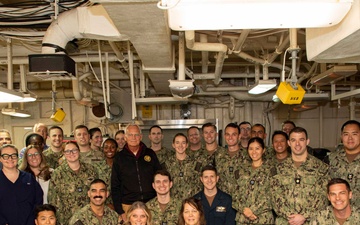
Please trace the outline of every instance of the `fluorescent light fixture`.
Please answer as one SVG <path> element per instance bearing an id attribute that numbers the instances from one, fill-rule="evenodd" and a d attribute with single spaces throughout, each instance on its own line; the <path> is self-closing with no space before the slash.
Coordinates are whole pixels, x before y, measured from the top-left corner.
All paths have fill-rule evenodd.
<path id="1" fill-rule="evenodd" d="M 259 80 L 259 81 L 254 84 L 256 85 L 251 86 L 250 90 L 247 92 L 250 94 L 261 94 L 266 92 L 270 90 L 276 86 L 277 84 L 275 79 L 271 80 Z"/>
<path id="2" fill-rule="evenodd" d="M 332 82 L 335 82 L 344 78 L 352 75 L 356 73 L 358 70 L 356 65 L 337 65 L 339 66 L 334 66 L 330 69 L 320 74 L 315 76 L 310 79 L 310 82 L 318 86 L 328 85 Z"/>
<path id="3" fill-rule="evenodd" d="M 23 99 L 22 93 L 2 87 L 0 87 L 0 103 L 4 103 L 15 102 Z"/>
<path id="4" fill-rule="evenodd" d="M 15 101 L 17 102 L 32 102 L 36 101 L 37 97 L 37 96 L 31 93 L 23 93 L 23 97 L 21 100 Z"/>
<path id="5" fill-rule="evenodd" d="M 173 30 L 183 31 L 186 30 L 213 30 L 236 29 L 258 29 L 281 28 L 298 28 L 327 27 L 335 25 L 343 19 L 352 6 L 353 0 L 274 0 L 270 1 L 260 0 L 196 0 L 161 0 L 157 6 L 162 9 L 167 9 L 168 13 L 169 26 Z"/>
<path id="6" fill-rule="evenodd" d="M 30 113 L 24 110 L 19 109 L 7 108 L 3 108 L 2 110 L 2 114 L 16 117 L 21 117 L 25 118 L 26 117 L 30 117 L 31 115 Z"/>
<path id="7" fill-rule="evenodd" d="M 193 94 L 195 90 L 195 88 L 194 83 L 193 85 L 194 80 L 169 80 L 170 85 L 169 86 L 171 92 L 174 97 L 185 98 L 191 97 Z"/>

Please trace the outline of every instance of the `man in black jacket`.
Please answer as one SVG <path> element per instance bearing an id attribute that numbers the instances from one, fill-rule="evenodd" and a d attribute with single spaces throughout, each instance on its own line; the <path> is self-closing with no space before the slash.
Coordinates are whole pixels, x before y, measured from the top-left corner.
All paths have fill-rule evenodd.
<path id="1" fill-rule="evenodd" d="M 122 220 L 126 220 L 126 213 L 133 202 L 138 201 L 146 202 L 155 197 L 156 193 L 152 186 L 153 179 L 155 172 L 162 168 L 154 151 L 147 147 L 142 141 L 142 135 L 141 130 L 137 124 L 129 124 L 125 130 L 125 136 L 126 144 L 123 150 L 117 153 L 115 156 L 112 169 L 111 180 L 111 193 L 116 213 L 117 212 Z"/>

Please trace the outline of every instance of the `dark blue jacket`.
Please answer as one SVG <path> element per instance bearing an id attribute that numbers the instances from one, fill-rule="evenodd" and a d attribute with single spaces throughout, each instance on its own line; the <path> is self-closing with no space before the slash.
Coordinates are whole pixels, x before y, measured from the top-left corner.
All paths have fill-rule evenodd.
<path id="1" fill-rule="evenodd" d="M 36 206 L 43 204 L 43 192 L 40 185 L 36 180 L 34 176 L 26 172 L 20 171 L 18 179 L 14 183 L 7 179 L 2 170 L 0 170 L 0 225 L 6 225 L 4 224 L 15 225 L 34 225 L 35 216 L 34 215 L 34 210 Z"/>
<path id="2" fill-rule="evenodd" d="M 217 194 L 216 194 L 214 199 L 212 205 L 210 206 L 203 191 L 201 191 L 194 196 L 194 198 L 198 199 L 201 201 L 204 211 L 206 221 L 206 225 L 235 225 L 235 218 L 236 212 L 232 207 L 232 197 L 228 194 L 218 189 L 217 190 Z"/>

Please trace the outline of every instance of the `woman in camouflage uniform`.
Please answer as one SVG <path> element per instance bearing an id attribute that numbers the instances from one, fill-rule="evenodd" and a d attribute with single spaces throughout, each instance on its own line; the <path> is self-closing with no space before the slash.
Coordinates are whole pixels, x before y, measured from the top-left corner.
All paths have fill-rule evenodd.
<path id="1" fill-rule="evenodd" d="M 256 137 L 249 139 L 248 146 L 248 154 L 252 160 L 249 164 L 245 164 L 240 168 L 239 173 L 240 179 L 238 179 L 236 195 L 232 197 L 234 202 L 233 206 L 238 212 L 236 218 L 237 224 L 274 224 L 274 220 L 272 210 L 269 192 L 270 188 L 269 181 L 269 175 L 272 168 L 263 159 L 263 155 L 265 151 L 265 147 L 263 139 Z"/>

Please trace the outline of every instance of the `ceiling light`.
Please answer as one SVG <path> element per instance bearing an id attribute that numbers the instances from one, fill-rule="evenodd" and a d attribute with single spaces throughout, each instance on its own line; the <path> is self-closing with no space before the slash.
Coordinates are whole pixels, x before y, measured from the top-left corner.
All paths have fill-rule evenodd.
<path id="1" fill-rule="evenodd" d="M 194 83 L 193 85 L 194 80 L 169 80 L 170 85 L 169 86 L 171 92 L 174 97 L 187 98 L 192 96 L 195 90 Z"/>
<path id="2" fill-rule="evenodd" d="M 257 82 L 256 82 L 254 86 L 251 86 L 251 89 L 247 92 L 250 94 L 261 94 L 266 92 L 270 90 L 276 86 L 277 84 L 275 79 L 271 80 L 260 80 Z"/>
<path id="3" fill-rule="evenodd" d="M 160 9 L 167 9 L 168 15 L 169 25 L 171 29 L 180 31 L 189 30 L 213 30 L 236 29 L 258 29 L 281 28 L 298 28 L 327 27 L 335 25 L 343 19 L 352 6 L 353 0 L 275 0 L 271 1 L 257 0 L 214 0 L 210 1 L 206 0 L 200 0 L 196 1 L 192 0 L 161 0 L 158 5 Z M 300 17 L 295 12 L 303 12 L 304 16 Z M 238 12 L 236 13 L 228 13 L 230 12 Z"/>
<path id="4" fill-rule="evenodd" d="M 334 66 L 330 69 L 320 74 L 315 76 L 310 79 L 310 82 L 318 86 L 327 85 L 331 83 L 345 78 L 354 74 L 358 71 L 356 65 L 341 65 L 337 66 Z"/>
<path id="5" fill-rule="evenodd" d="M 19 109 L 7 108 L 3 108 L 2 110 L 2 114 L 16 117 L 30 117 L 31 115 L 30 113 L 24 110 Z"/>
<path id="6" fill-rule="evenodd" d="M 31 93 L 23 93 L 23 98 L 15 102 L 32 102 L 36 101 L 37 97 L 37 96 Z"/>
<path id="7" fill-rule="evenodd" d="M 23 99 L 22 93 L 2 87 L 0 87 L 0 94 L 1 98 L 0 99 L 0 103 L 2 103 L 15 102 L 20 100 Z"/>

